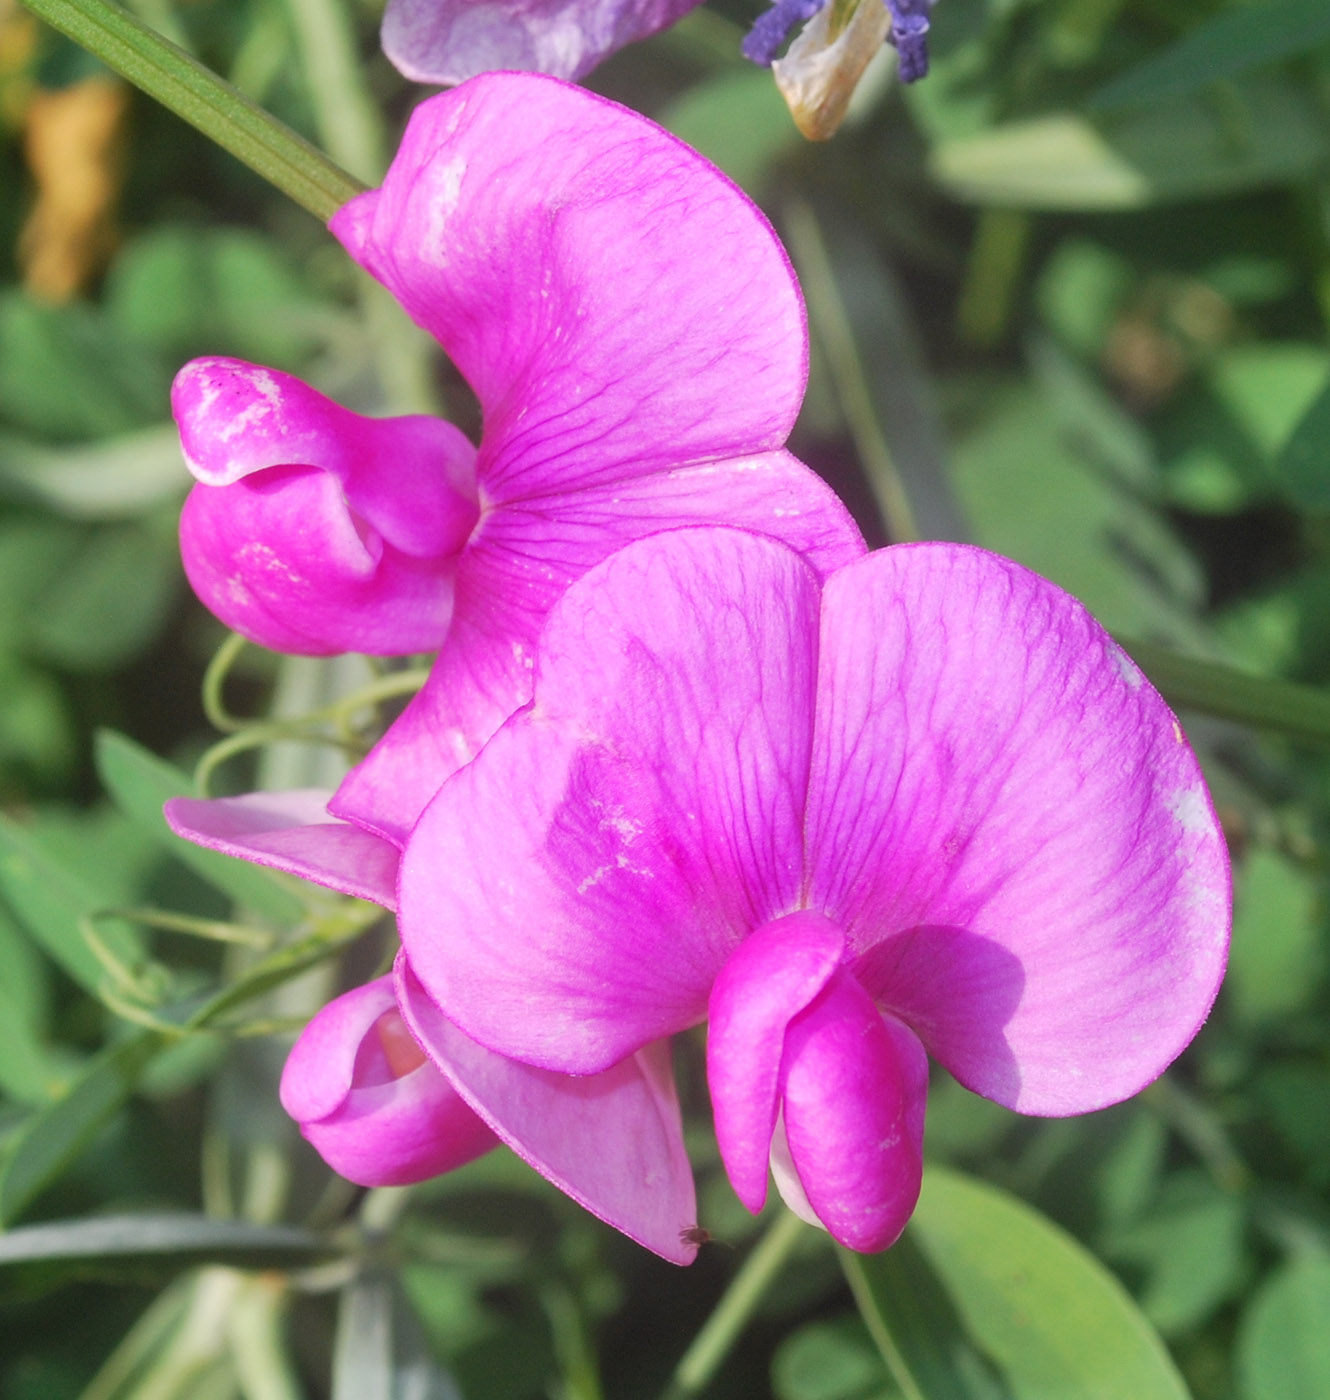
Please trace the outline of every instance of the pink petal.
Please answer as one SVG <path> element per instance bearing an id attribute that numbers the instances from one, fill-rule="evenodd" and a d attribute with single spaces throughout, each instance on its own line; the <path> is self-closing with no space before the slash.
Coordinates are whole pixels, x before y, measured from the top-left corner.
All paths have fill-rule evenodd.
<path id="1" fill-rule="evenodd" d="M 330 794 L 312 789 L 207 800 L 174 797 L 164 807 L 167 823 L 176 834 L 200 846 L 277 869 L 352 896 L 395 909 L 399 850 L 387 841 L 328 816 L 326 806 Z"/>
<path id="2" fill-rule="evenodd" d="M 796 554 L 774 541 L 736 530 L 671 531 L 625 548 L 569 588 L 554 610 L 543 636 L 534 704 L 511 719 L 470 765 L 444 784 L 408 840 L 399 885 L 402 937 L 416 975 L 451 1019 L 487 1047 L 546 1068 L 582 1074 L 606 1068 L 641 1046 L 703 1018 L 712 980 L 740 937 L 800 902 L 802 812 L 808 760 L 819 588 L 816 576 Z"/>
<path id="3" fill-rule="evenodd" d="M 747 936 L 717 975 L 710 997 L 707 1049 L 707 1071 L 720 1153 L 735 1192 L 750 1211 L 760 1212 L 766 1200 L 772 1137 L 777 1118 L 780 1070 L 788 1024 L 821 992 L 837 968 L 845 948 L 844 935 L 829 921 L 817 914 L 802 912 L 785 916 Z"/>
<path id="4" fill-rule="evenodd" d="M 683 1143 L 681 1118 L 670 1072 L 668 1045 L 655 1044 L 602 1073 L 577 1078 L 526 1066 L 490 1052 L 468 1038 L 443 1015 L 401 955 L 396 970 L 398 997 L 406 1020 L 435 1063 L 501 1139 L 544 1176 L 596 1216 L 676 1264 L 691 1262 L 698 1248 L 686 1235 L 697 1219 L 692 1172 Z"/>
<path id="5" fill-rule="evenodd" d="M 543 619 L 567 585 L 622 545 L 662 529 L 712 523 L 741 525 L 784 540 L 801 553 L 817 572 L 827 573 L 864 554 L 863 540 L 849 515 L 825 482 L 784 451 L 678 469 L 609 486 L 562 492 L 490 513 L 458 565 L 453 626 L 426 686 L 368 757 L 347 777 L 334 802 L 334 811 L 400 842 L 444 780 L 473 757 L 507 717 L 530 699 L 533 660 Z"/>
<path id="6" fill-rule="evenodd" d="M 523 580 L 521 558 L 480 536 L 460 557 L 456 577 L 456 609 L 450 630 L 422 691 L 413 699 L 370 753 L 347 775 L 332 802 L 330 810 L 401 845 L 425 807 L 448 777 L 471 760 L 507 717 L 530 700 L 536 640 L 548 609 L 564 584 L 540 576 Z"/>
<path id="7" fill-rule="evenodd" d="M 280 1096 L 284 1107 L 329 1166 L 347 1179 L 364 1186 L 400 1185 L 427 1179 L 461 1165 L 498 1144 L 493 1134 L 409 1038 L 398 1044 L 406 1034 L 393 995 L 391 978 L 384 977 L 334 999 L 311 1020 L 293 1047 L 281 1077 Z"/>
<path id="8" fill-rule="evenodd" d="M 782 447 L 799 407 L 805 380 L 807 344 L 802 304 L 789 262 L 765 218 L 737 188 L 693 151 L 643 117 L 582 90 L 539 75 L 491 72 L 417 106 L 382 188 L 352 199 L 329 224 L 354 258 L 385 283 L 414 319 L 434 334 L 477 392 L 486 420 L 477 477 L 489 502 L 528 500 L 565 488 L 625 480 L 686 464 Z"/>
<path id="9" fill-rule="evenodd" d="M 841 969 L 812 1004 L 790 1022 L 780 1071 L 784 1128 L 791 1161 L 809 1206 L 835 1239 L 850 1248 L 868 1253 L 887 1248 L 900 1235 L 917 1201 L 922 1177 L 922 1141 L 928 1070 L 924 1050 L 908 1028 L 881 1014 L 853 976 Z"/>
<path id="10" fill-rule="evenodd" d="M 877 1000 L 897 1013 L 969 1088 L 1027 1113 L 1075 1114 L 1119 1101 L 1155 1078 L 1192 1038 L 1213 1002 L 1226 957 L 1229 898 L 1227 855 L 1197 763 L 1170 711 L 1131 662 L 1074 599 L 1013 563 L 962 545 L 918 545 L 884 550 L 835 574 L 825 592 L 817 734 L 808 808 L 809 902 L 842 925 L 860 956 L 856 974 Z"/>
<path id="11" fill-rule="evenodd" d="M 353 649 L 393 655 L 437 647 L 446 635 L 451 614 L 453 558 L 478 519 L 474 493 L 474 449 L 451 425 L 425 416 L 372 421 L 341 408 L 290 376 L 230 359 L 195 360 L 178 375 L 172 398 L 187 460 L 199 481 L 182 515 L 181 540 L 186 572 L 200 597 L 224 622 L 262 644 L 312 655 Z"/>
<path id="12" fill-rule="evenodd" d="M 674 23 L 700 0 L 481 0 L 390 0 L 383 20 L 382 41 L 385 54 L 404 75 L 420 82 L 454 85 L 487 70 L 511 69 L 534 70 L 567 79 L 579 78 L 612 52 Z"/>

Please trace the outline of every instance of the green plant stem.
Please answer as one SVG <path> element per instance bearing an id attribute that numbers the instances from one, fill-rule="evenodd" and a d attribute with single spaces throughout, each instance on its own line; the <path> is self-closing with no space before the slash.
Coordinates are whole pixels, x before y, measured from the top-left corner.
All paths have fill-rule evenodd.
<path id="1" fill-rule="evenodd" d="M 208 136 L 323 222 L 365 187 L 333 161 L 180 48 L 126 12 L 104 0 L 23 0 L 25 7 Z"/>
<path id="2" fill-rule="evenodd" d="M 1330 692 L 1316 687 L 1256 676 L 1225 665 L 1184 656 L 1164 647 L 1120 637 L 1119 642 L 1173 707 L 1195 710 L 1318 745 L 1330 745 Z"/>
<path id="3" fill-rule="evenodd" d="M 766 1291 L 788 1261 L 794 1249 L 805 1236 L 809 1227 L 790 1211 L 784 1210 L 748 1256 L 715 1309 L 686 1351 L 662 1400 L 686 1400 L 701 1393 L 726 1357 Z"/>
<path id="4" fill-rule="evenodd" d="M 817 218 L 810 205 L 795 199 L 785 206 L 784 230 L 805 290 L 811 324 L 825 357 L 846 424 L 892 544 L 919 539 L 918 525 L 900 474 L 881 429 L 848 314 Z"/>

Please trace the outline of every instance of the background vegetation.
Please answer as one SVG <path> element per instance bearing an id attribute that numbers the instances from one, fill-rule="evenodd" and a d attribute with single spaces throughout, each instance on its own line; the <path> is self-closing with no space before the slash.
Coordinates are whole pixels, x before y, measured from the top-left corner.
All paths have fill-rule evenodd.
<path id="1" fill-rule="evenodd" d="M 453 1396 L 485 1400 L 673 1394 L 808 1400 L 1183 1393 L 1154 1341 L 1158 1331 L 1196 1400 L 1313 1400 L 1330 1394 L 1330 1047 L 1327 886 L 1329 696 L 1168 668 L 1177 652 L 1264 680 L 1330 685 L 1330 14 L 1323 0 L 938 0 L 931 77 L 907 90 L 871 74 L 846 130 L 825 146 L 798 138 L 767 73 L 742 63 L 737 41 L 756 9 L 730 0 L 611 60 L 589 84 L 661 120 L 720 164 L 773 216 L 802 275 L 814 334 L 812 382 L 793 448 L 829 476 L 875 543 L 910 537 L 968 538 L 1020 559 L 1079 595 L 1172 694 L 1205 765 L 1233 850 L 1238 908 L 1231 973 L 1213 1018 L 1180 1064 L 1136 1101 L 1082 1120 L 1022 1120 L 939 1077 L 930 1098 L 926 1204 L 898 1250 L 847 1275 L 825 1238 L 746 1216 L 718 1169 L 696 1040 L 678 1045 L 705 1225 L 715 1238 L 690 1270 L 675 1270 L 597 1224 L 505 1152 L 411 1192 L 359 1192 L 331 1178 L 277 1108 L 274 1086 L 291 1028 L 331 993 L 380 966 L 393 934 L 363 909 L 172 842 L 158 812 L 215 738 L 198 703 L 203 670 L 225 637 L 182 584 L 173 526 L 187 484 L 167 406 L 170 376 L 192 354 L 231 353 L 296 372 L 362 412 L 438 407 L 474 428 L 465 388 L 308 214 L 16 6 L 0 3 L 0 1196 L 0 1392 L 9 1400 Z M 137 0 L 134 9 L 364 179 L 374 181 L 419 91 L 377 52 L 375 5 L 354 0 Z M 247 648 L 229 673 L 227 705 L 306 735 L 332 732 L 324 707 L 365 681 L 361 663 L 281 661 Z M 345 748 L 307 743 L 248 749 L 242 727 L 222 787 L 317 785 L 345 762 Z M 730 1313 L 687 1349 L 737 1274 Z M 343 728 L 354 750 L 375 719 L 358 709 Z M 1237 721 L 1260 712 L 1281 734 Z"/>

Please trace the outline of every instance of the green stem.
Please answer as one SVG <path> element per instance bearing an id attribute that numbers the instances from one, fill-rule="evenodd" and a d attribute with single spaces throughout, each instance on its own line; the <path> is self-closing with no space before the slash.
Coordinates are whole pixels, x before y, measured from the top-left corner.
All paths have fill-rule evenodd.
<path id="1" fill-rule="evenodd" d="M 919 539 L 918 525 L 899 471 L 882 432 L 849 317 L 820 225 L 810 205 L 795 199 L 784 208 L 784 230 L 805 291 L 810 321 L 824 356 L 850 436 L 876 500 L 890 541 L 900 543 Z"/>
<path id="2" fill-rule="evenodd" d="M 312 145 L 181 49 L 126 12 L 104 0 L 22 0 L 27 8 L 209 137 L 323 222 L 365 187 Z"/>
<path id="3" fill-rule="evenodd" d="M 1316 687 L 1257 676 L 1220 664 L 1180 655 L 1165 647 L 1118 637 L 1120 643 L 1174 708 L 1193 709 L 1317 745 L 1330 745 L 1330 692 Z"/>
<path id="4" fill-rule="evenodd" d="M 766 1291 L 788 1261 L 795 1248 L 806 1235 L 808 1227 L 794 1214 L 785 1209 L 746 1259 L 717 1306 L 680 1361 L 663 1400 L 685 1400 L 702 1392 L 726 1357 Z"/>

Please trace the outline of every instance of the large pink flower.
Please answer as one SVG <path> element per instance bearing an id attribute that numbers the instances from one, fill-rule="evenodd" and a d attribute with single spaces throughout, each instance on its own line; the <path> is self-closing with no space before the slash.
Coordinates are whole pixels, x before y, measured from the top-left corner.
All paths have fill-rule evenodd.
<path id="1" fill-rule="evenodd" d="M 740 1197 L 755 1210 L 765 1198 L 769 1159 L 789 1200 L 855 1249 L 884 1248 L 901 1230 L 918 1192 L 926 1049 L 970 1088 L 1023 1113 L 1069 1115 L 1115 1103 L 1154 1079 L 1194 1036 L 1216 994 L 1228 947 L 1228 858 L 1198 766 L 1172 714 L 1138 670 L 1075 600 L 1017 565 L 968 546 L 902 545 L 850 563 L 824 580 L 785 544 L 731 528 L 674 531 L 629 545 L 567 589 L 543 632 L 534 697 L 436 797 L 411 833 L 398 879 L 399 920 L 414 980 L 397 994 L 420 1043 L 435 1045 L 434 1019 L 497 1053 L 553 1073 L 596 1074 L 710 1016 L 709 1075 L 722 1154 Z"/>
<path id="2" fill-rule="evenodd" d="M 644 118 L 577 88 L 534 74 L 487 74 L 418 107 L 382 188 L 353 199 L 330 223 L 345 246 L 445 348 L 478 395 L 485 420 L 478 448 L 449 424 L 426 417 L 372 421 L 341 408 L 290 376 L 231 360 L 197 360 L 181 371 L 172 396 L 187 459 L 198 481 L 182 517 L 182 549 L 191 583 L 217 616 L 256 641 L 288 652 L 440 653 L 427 687 L 336 797 L 334 811 L 399 842 L 434 791 L 529 694 L 533 648 L 545 614 L 567 583 L 627 541 L 673 526 L 721 520 L 783 537 L 824 571 L 862 554 L 863 544 L 847 513 L 826 485 L 783 450 L 806 382 L 807 341 L 802 302 L 787 258 L 759 210 L 702 158 Z"/>
<path id="3" fill-rule="evenodd" d="M 578 79 L 615 51 L 671 25 L 702 0 L 389 0 L 383 21 L 382 42 L 386 55 L 405 76 L 422 82 L 452 85 L 488 70 L 511 69 L 540 71 L 565 79 Z"/>

